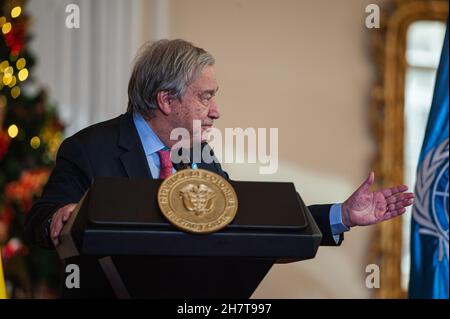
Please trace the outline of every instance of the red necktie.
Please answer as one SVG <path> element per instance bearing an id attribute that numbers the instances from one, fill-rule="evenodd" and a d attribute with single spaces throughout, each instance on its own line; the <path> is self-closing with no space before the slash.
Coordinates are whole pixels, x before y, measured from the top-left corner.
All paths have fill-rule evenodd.
<path id="1" fill-rule="evenodd" d="M 173 164 L 172 163 L 170 156 L 170 150 L 166 149 L 163 149 L 158 151 L 158 152 L 160 159 L 160 174 L 159 179 L 164 179 L 172 175 Z"/>

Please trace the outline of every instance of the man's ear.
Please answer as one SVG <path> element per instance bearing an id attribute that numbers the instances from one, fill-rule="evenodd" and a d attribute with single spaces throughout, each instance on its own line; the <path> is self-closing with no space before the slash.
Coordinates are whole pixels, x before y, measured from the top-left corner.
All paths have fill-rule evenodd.
<path id="1" fill-rule="evenodd" d="M 161 91 L 157 93 L 157 103 L 160 110 L 164 115 L 168 115 L 171 113 L 172 109 L 173 96 L 167 91 Z"/>

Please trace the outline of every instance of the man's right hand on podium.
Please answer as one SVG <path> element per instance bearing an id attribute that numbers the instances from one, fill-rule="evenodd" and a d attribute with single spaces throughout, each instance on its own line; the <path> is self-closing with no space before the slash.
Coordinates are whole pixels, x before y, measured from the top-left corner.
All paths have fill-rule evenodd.
<path id="1" fill-rule="evenodd" d="M 50 236 L 55 247 L 59 245 L 60 241 L 59 240 L 59 236 L 64 225 L 70 217 L 72 213 L 77 205 L 76 203 L 71 203 L 73 204 L 68 204 L 62 207 L 55 212 L 52 218 L 52 221 L 50 227 Z"/>

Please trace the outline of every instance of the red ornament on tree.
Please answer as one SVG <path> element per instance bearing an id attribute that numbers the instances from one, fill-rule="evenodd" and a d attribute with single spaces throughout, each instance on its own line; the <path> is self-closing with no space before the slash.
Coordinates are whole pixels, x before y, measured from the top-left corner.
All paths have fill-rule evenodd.
<path id="1" fill-rule="evenodd" d="M 11 31 L 5 35 L 5 41 L 7 44 L 9 48 L 12 55 L 16 55 L 16 56 L 20 54 L 24 45 L 25 37 L 25 27 L 23 22 L 21 23 L 15 24 Z"/>

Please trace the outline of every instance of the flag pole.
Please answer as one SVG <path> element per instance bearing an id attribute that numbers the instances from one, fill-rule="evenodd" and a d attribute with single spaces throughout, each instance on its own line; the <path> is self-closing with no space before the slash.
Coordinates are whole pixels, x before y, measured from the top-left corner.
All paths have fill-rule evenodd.
<path id="1" fill-rule="evenodd" d="M 7 299 L 6 286 L 3 272 L 2 263 L 1 250 L 0 253 L 0 299 Z"/>

